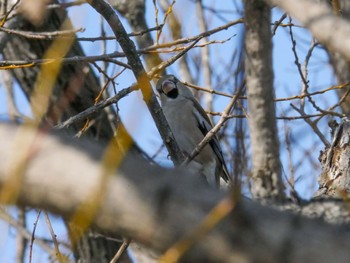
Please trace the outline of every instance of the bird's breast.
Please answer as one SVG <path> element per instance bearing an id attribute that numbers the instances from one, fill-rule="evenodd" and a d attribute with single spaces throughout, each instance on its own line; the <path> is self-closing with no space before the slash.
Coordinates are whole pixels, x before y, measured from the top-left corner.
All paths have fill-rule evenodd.
<path id="1" fill-rule="evenodd" d="M 167 106 L 163 108 L 164 113 L 167 120 L 180 149 L 186 154 L 190 154 L 195 148 L 203 139 L 204 137 L 198 126 L 197 120 L 193 112 L 194 108 L 192 103 L 190 101 L 183 103 L 168 103 Z M 209 144 L 208 144 L 195 159 L 201 163 L 213 162 L 213 152 Z"/>

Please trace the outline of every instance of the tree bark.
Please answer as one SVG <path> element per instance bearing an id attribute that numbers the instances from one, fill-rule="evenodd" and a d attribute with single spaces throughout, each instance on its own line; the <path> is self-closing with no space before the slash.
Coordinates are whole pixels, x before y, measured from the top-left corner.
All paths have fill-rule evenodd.
<path id="1" fill-rule="evenodd" d="M 350 81 L 350 60 L 345 58 L 339 53 L 330 51 L 329 53 L 330 57 L 334 70 L 339 85 L 346 83 Z M 347 20 L 348 24 L 350 21 L 350 2 L 346 0 L 339 0 L 335 1 L 329 0 L 322 0 L 328 2 L 328 4 L 332 6 L 333 12 L 334 14 Z M 344 102 L 340 106 L 343 112 L 346 116 L 350 116 L 350 98 L 347 94 L 347 90 L 343 89 L 339 89 L 337 92 L 339 97 L 347 96 Z M 333 4 L 337 2 L 339 4 Z"/>
<path id="2" fill-rule="evenodd" d="M 175 243 L 185 238 L 191 240 L 189 249 L 182 259 L 185 262 L 257 262 L 262 263 L 285 262 L 333 263 L 348 262 L 350 255 L 348 247 L 350 240 L 350 234 L 344 226 L 331 226 L 319 220 L 312 220 L 266 207 L 245 199 L 241 199 L 209 187 L 196 177 L 189 176 L 185 170 L 170 170 L 150 165 L 130 152 L 116 172 L 112 172 L 105 183 L 107 187 L 97 213 L 93 220 L 93 226 L 100 231 L 112 235 L 121 233 L 161 252 L 165 251 Z M 103 155 L 103 147 L 93 142 L 85 140 L 76 140 L 66 136 L 55 137 L 42 133 L 32 154 L 23 178 L 17 185 L 21 191 L 15 204 L 41 208 L 71 218 L 92 193 L 97 190 L 103 181 L 101 160 Z M 12 153 L 19 152 L 14 142 L 19 127 L 0 125 L 0 138 L 5 138 L 0 148 L 0 159 L 7 163 Z M 329 201 L 324 202 L 320 201 L 310 203 L 309 216 L 319 216 L 330 207 L 336 207 L 337 213 L 341 211 L 348 216 L 349 212 L 346 205 L 342 202 L 337 203 Z M 207 216 L 220 203 L 228 215 L 212 228 L 201 228 L 203 232 L 196 232 Z M 0 166 L 0 187 L 6 187 L 7 171 L 4 166 Z M 37 130 L 21 127 L 24 137 Z M 304 204 L 304 212 L 308 204 Z"/>
<path id="3" fill-rule="evenodd" d="M 254 198 L 261 199 L 276 199 L 281 200 L 284 196 L 284 190 L 281 175 L 281 167 L 279 157 L 279 142 L 276 124 L 274 99 L 272 60 L 272 47 L 270 23 L 270 8 L 261 0 L 245 0 L 245 23 L 246 27 L 245 38 L 245 63 L 249 116 L 250 132 L 252 155 L 252 184 L 251 191 Z"/>
<path id="4" fill-rule="evenodd" d="M 348 199 L 350 192 L 350 167 L 349 163 L 350 149 L 349 145 L 350 133 L 350 119 L 343 119 L 342 123 L 338 125 L 334 125 L 332 135 L 333 133 L 332 143 L 330 147 L 321 152 L 320 159 L 322 166 L 322 173 L 319 179 L 319 189 L 316 194 L 316 196 L 321 197 L 334 197 Z"/>

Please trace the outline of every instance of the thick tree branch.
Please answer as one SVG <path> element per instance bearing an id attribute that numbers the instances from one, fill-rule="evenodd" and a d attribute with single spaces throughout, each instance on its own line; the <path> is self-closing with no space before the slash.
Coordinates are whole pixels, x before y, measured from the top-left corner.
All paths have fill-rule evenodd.
<path id="1" fill-rule="evenodd" d="M 145 1 L 143 0 L 124 1 L 118 0 L 109 0 L 109 3 L 121 14 L 127 19 L 133 31 L 142 31 L 146 32 L 146 33 L 136 37 L 136 41 L 140 49 L 144 49 L 154 44 L 152 37 L 148 28 L 149 28 L 147 24 L 146 18 Z M 149 70 L 161 63 L 162 61 L 158 53 L 148 53 L 143 56 L 146 64 L 146 66 Z M 163 25 L 159 25 L 157 30 L 162 30 Z"/>
<path id="2" fill-rule="evenodd" d="M 130 237 L 160 251 L 164 251 L 177 241 L 193 231 L 210 211 L 225 195 L 215 189 L 209 188 L 201 180 L 178 170 L 168 170 L 150 165 L 129 153 L 116 176 L 110 176 L 105 197 L 101 204 L 100 209 L 93 221 L 94 227 L 111 234 L 121 232 Z M 350 255 L 348 248 L 350 233 L 341 227 L 330 226 L 320 221 L 310 220 L 292 214 L 280 212 L 257 204 L 247 200 L 241 200 L 232 213 L 204 238 L 200 240 L 185 256 L 185 261 L 206 262 L 305 262 L 329 263 L 348 262 Z M 103 150 L 101 146 L 83 139 L 78 140 L 41 134 L 37 139 L 20 188 L 20 194 L 15 204 L 42 208 L 70 218 L 91 193 L 100 183 L 102 176 L 100 161 L 103 155 Z M 0 136 L 3 140 L 0 149 L 0 158 L 6 165 L 11 152 L 18 151 L 14 143 L 18 127 L 1 124 L 0 129 Z M 7 173 L 5 167 L 0 165 L 0 187 L 4 187 Z M 37 132 L 29 128 L 25 128 L 24 133 Z M 342 211 L 348 212 L 344 203 Z"/>

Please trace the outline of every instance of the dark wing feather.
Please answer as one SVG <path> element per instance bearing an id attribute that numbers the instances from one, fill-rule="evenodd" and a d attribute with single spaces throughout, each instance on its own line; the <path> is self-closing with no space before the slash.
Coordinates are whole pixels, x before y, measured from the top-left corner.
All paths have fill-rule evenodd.
<path id="1" fill-rule="evenodd" d="M 209 118 L 204 110 L 198 102 L 198 101 L 193 98 L 190 98 L 198 112 L 194 112 L 195 118 L 197 119 L 198 127 L 201 131 L 204 137 L 213 127 Z M 230 180 L 230 178 L 228 172 L 218 139 L 216 135 L 209 141 L 209 144 L 213 150 L 219 161 L 222 166 L 223 172 L 222 178 L 226 181 L 226 182 Z"/>

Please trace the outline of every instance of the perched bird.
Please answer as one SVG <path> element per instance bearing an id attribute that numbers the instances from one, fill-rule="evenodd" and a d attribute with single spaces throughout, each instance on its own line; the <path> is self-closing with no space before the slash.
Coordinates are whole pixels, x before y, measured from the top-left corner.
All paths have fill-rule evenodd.
<path id="1" fill-rule="evenodd" d="M 188 88 L 183 84 L 173 75 L 164 75 L 157 83 L 157 90 L 160 96 L 163 112 L 167 120 L 179 147 L 186 157 L 190 155 L 197 145 L 202 141 L 204 137 L 213 127 L 209 118 L 204 110 Z M 227 182 L 230 180 L 225 163 L 219 142 L 215 135 L 211 140 L 195 158 L 188 165 L 194 172 L 198 172 L 205 177 L 209 185 L 220 186 L 220 176 Z"/>

